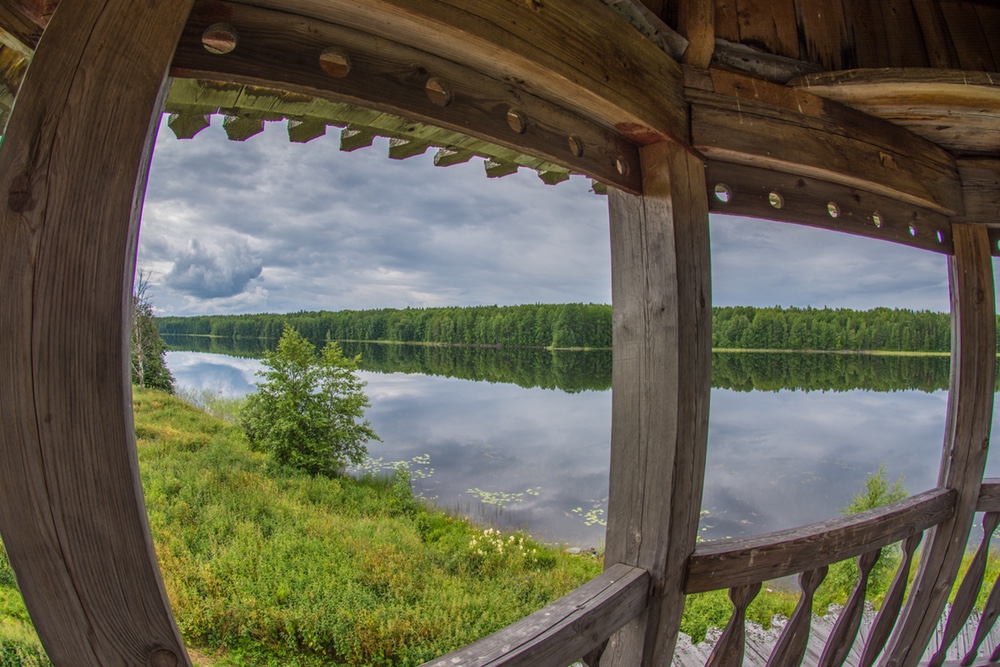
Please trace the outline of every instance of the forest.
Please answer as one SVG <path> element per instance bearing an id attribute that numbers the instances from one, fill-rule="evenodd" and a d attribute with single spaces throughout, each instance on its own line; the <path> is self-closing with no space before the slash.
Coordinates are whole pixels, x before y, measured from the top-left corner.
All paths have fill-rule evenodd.
<path id="1" fill-rule="evenodd" d="M 318 311 L 283 314 L 255 314 L 157 318 L 161 334 L 205 335 L 236 340 L 277 340 L 287 322 L 310 340 L 419 342 L 424 343 L 502 347 L 573 348 L 611 348 L 612 318 L 610 305 L 570 303 L 505 306 Z M 713 347 L 719 349 L 919 352 L 948 352 L 950 348 L 950 316 L 945 313 L 884 308 L 866 310 L 735 306 L 713 308 Z"/>

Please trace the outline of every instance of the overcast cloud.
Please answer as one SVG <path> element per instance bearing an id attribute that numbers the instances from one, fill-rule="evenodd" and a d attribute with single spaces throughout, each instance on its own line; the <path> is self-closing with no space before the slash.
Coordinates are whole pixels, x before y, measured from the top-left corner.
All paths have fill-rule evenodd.
<path id="1" fill-rule="evenodd" d="M 337 130 L 306 145 L 289 143 L 283 123 L 268 123 L 265 132 L 242 143 L 227 141 L 219 120 L 192 140 L 177 141 L 163 122 L 155 151 L 140 234 L 139 267 L 152 272 L 151 293 L 158 312 L 167 315 L 523 303 L 610 302 L 610 261 L 606 198 L 590 193 L 590 181 L 579 176 L 557 186 L 545 186 L 530 169 L 502 179 L 487 179 L 481 160 L 445 168 L 433 167 L 432 152 L 403 161 L 388 160 L 386 140 L 349 154 L 338 151 Z M 870 307 L 880 305 L 944 311 L 949 307 L 944 257 L 891 244 L 778 223 L 719 217 L 712 222 L 714 302 L 719 305 Z"/>

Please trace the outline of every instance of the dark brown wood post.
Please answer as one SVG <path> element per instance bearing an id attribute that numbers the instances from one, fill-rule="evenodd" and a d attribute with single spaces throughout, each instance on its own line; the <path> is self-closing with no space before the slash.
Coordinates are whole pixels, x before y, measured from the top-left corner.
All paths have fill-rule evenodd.
<path id="1" fill-rule="evenodd" d="M 0 303 L 0 531 L 32 619 L 54 665 L 190 666 L 164 591 L 148 528 L 138 470 L 132 419 L 125 308 L 130 302 L 140 207 L 167 69 L 192 0 L 63 0 L 42 38 L 17 99 L 0 153 L 0 283 L 5 287 Z"/>
<path id="2" fill-rule="evenodd" d="M 955 254 L 949 260 L 952 324 L 951 376 L 944 446 L 939 485 L 959 492 L 956 508 L 952 517 L 935 528 L 921 556 L 919 568 L 901 618 L 886 650 L 885 666 L 912 666 L 917 664 L 939 622 L 964 554 L 979 494 L 989 443 L 993 406 L 996 360 L 996 337 L 994 283 L 988 231 L 985 225 L 953 224 Z"/>
<path id="3" fill-rule="evenodd" d="M 652 579 L 648 609 L 611 638 L 601 665 L 670 665 L 683 607 L 685 564 L 695 546 L 704 474 L 711 373 L 711 306 L 709 229 L 704 165 L 684 148 L 666 142 L 642 148 L 643 195 L 635 196 L 611 189 L 609 195 L 611 233 L 614 334 L 612 441 L 606 568 L 620 562 L 647 569 Z"/>

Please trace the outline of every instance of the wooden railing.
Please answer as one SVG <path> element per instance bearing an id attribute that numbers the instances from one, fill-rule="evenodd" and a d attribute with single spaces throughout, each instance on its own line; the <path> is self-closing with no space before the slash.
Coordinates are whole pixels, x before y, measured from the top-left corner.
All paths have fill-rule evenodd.
<path id="1" fill-rule="evenodd" d="M 744 663 L 746 611 L 765 581 L 797 575 L 802 595 L 770 655 L 767 665 L 777 667 L 801 664 L 809 641 L 814 595 L 831 564 L 856 557 L 860 575 L 823 648 L 817 667 L 841 667 L 858 639 L 869 576 L 885 547 L 900 542 L 902 556 L 890 587 L 860 650 L 859 667 L 872 667 L 883 650 L 899 617 L 916 551 L 926 531 L 953 516 L 958 492 L 948 489 L 935 489 L 868 512 L 759 536 L 715 541 L 699 547 L 688 561 L 686 594 L 727 589 L 735 608 L 706 665 L 713 667 L 739 667 Z M 561 667 L 581 658 L 595 666 L 610 635 L 647 608 L 651 578 L 645 570 L 617 563 L 595 579 L 526 618 L 483 639 L 425 664 L 424 667 L 493 667 L 506 666 Z M 947 651 L 968 620 L 985 577 L 990 540 L 1000 522 L 1000 479 L 984 479 L 976 509 L 983 514 L 983 538 L 958 589 L 938 648 L 928 666 L 960 664 L 946 661 Z M 998 577 L 983 610 L 972 646 L 967 649 L 961 665 L 988 664 L 977 652 L 1000 615 L 1000 581 Z M 989 658 L 990 663 L 1000 661 L 1000 647 Z"/>
<path id="2" fill-rule="evenodd" d="M 648 600 L 650 579 L 646 570 L 619 564 L 611 567 L 599 576 L 537 612 L 495 633 L 424 665 L 423 667 L 530 667 L 562 667 L 600 648 L 611 635 L 645 608 Z"/>
<path id="3" fill-rule="evenodd" d="M 867 639 L 859 666 L 870 667 L 884 648 L 899 615 L 915 550 L 921 540 L 924 531 L 951 517 L 958 496 L 954 490 L 936 489 L 867 512 L 799 528 L 752 537 L 717 541 L 697 549 L 689 561 L 686 593 L 693 593 L 727 588 L 735 608 L 730 621 L 717 642 L 708 662 L 711 667 L 741 667 L 745 649 L 744 614 L 765 581 L 798 574 L 802 595 L 767 662 L 769 666 L 799 665 L 803 659 L 810 634 L 813 594 L 825 576 L 829 565 L 853 557 L 857 557 L 860 576 L 834 626 L 818 663 L 819 667 L 838 667 L 843 664 L 857 637 L 861 623 L 869 575 L 879 558 L 883 547 L 903 540 L 903 558 Z"/>

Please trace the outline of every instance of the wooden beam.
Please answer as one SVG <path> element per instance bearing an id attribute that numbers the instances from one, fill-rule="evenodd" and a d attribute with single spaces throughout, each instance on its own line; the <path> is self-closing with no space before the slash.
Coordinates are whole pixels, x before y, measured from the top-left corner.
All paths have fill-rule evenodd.
<path id="1" fill-rule="evenodd" d="M 715 0 L 707 2 L 702 0 L 682 0 L 678 7 L 678 24 L 680 33 L 686 37 L 689 43 L 687 50 L 683 53 L 683 62 L 688 65 L 706 70 L 710 65 L 715 48 Z"/>
<path id="2" fill-rule="evenodd" d="M 9 0 L 0 0 L 0 43 L 16 51 L 30 61 L 44 28 L 26 15 L 24 8 Z"/>
<path id="3" fill-rule="evenodd" d="M 851 516 L 752 537 L 718 540 L 699 547 L 689 561 L 686 592 L 691 593 L 738 587 L 807 572 L 890 545 L 936 525 L 952 516 L 958 494 L 953 490 L 939 489 L 925 492 L 898 502 Z"/>
<path id="4" fill-rule="evenodd" d="M 638 151 L 625 130 L 596 122 L 528 91 L 519 83 L 497 79 L 429 53 L 333 23 L 229 2 L 199 2 L 178 46 L 172 76 L 220 80 L 282 89 L 371 108 L 453 130 L 538 157 L 635 193 L 639 187 Z M 206 52 L 201 40 L 206 27 L 223 20 L 233 25 L 240 36 L 234 51 L 221 55 Z M 319 55 L 329 48 L 349 55 L 350 69 L 344 77 L 331 76 L 320 67 Z M 429 95 L 428 85 L 447 88 L 446 94 Z M 581 150 L 574 151 L 569 138 L 574 137 Z M 511 122 L 514 116 L 523 119 L 519 126 Z"/>
<path id="5" fill-rule="evenodd" d="M 687 96 L 691 103 L 692 141 L 695 148 L 711 159 L 739 164 L 758 166 L 854 187 L 949 215 L 962 212 L 962 195 L 954 158 L 944 150 L 904 129 L 803 91 L 768 83 L 734 73 L 712 70 L 708 78 L 695 72 L 688 79 Z"/>
<path id="6" fill-rule="evenodd" d="M 962 560 L 978 503 L 989 443 L 995 385 L 996 351 L 996 318 L 993 275 L 987 231 L 983 225 L 955 224 L 954 229 L 955 255 L 948 258 L 952 305 L 952 370 L 939 486 L 957 491 L 958 496 L 954 515 L 937 527 L 923 549 L 917 574 L 900 620 L 891 638 L 882 664 L 888 667 L 910 667 L 916 665 L 938 624 Z"/>
<path id="7" fill-rule="evenodd" d="M 63 0 L 47 29 L 22 86 L 0 150 L 0 282 L 5 287 L 0 312 L 0 532 L 35 627 L 54 665 L 148 665 L 166 667 L 190 665 L 163 589 L 143 502 L 134 438 L 125 307 L 130 307 L 139 213 L 170 58 L 191 4 L 185 1 Z"/>
<path id="8" fill-rule="evenodd" d="M 425 663 L 424 667 L 564 667 L 601 644 L 604 639 L 640 612 L 646 605 L 649 582 L 649 574 L 639 568 L 616 564 L 594 579 L 535 613 L 493 634 L 437 659 Z"/>
<path id="9" fill-rule="evenodd" d="M 256 4 L 277 9 L 285 8 L 316 19 L 351 27 L 469 67 L 492 78 L 516 85 L 529 94 L 552 101 L 572 103 L 571 110 L 616 128 L 637 144 L 651 144 L 668 138 L 686 145 L 688 130 L 679 65 L 653 43 L 636 35 L 632 26 L 619 18 L 600 0 L 441 0 L 435 3 L 424 0 L 257 0 Z"/>
<path id="10" fill-rule="evenodd" d="M 612 257 L 612 293 L 614 328 L 612 431 L 609 510 L 605 566 L 622 563 L 647 569 L 653 578 L 649 610 L 611 638 L 601 665 L 669 665 L 678 631 L 684 596 L 683 581 L 687 559 L 695 547 L 704 473 L 711 366 L 711 304 L 709 230 L 703 164 L 694 156 L 669 142 L 642 149 L 643 196 L 633 196 L 614 189 L 609 191 Z"/>
<path id="11" fill-rule="evenodd" d="M 711 160 L 706 170 L 710 212 L 789 222 L 892 242 L 921 249 L 948 254 L 953 252 L 951 220 L 945 215 L 847 185 L 833 183 L 759 167 L 747 166 Z"/>
<path id="12" fill-rule="evenodd" d="M 957 220 L 971 224 L 983 224 L 993 227 L 1000 227 L 1000 156 L 990 158 L 968 158 L 957 161 L 962 181 L 966 212 L 964 216 Z"/>
<path id="13" fill-rule="evenodd" d="M 815 74 L 791 80 L 790 85 L 827 99 L 834 100 L 859 111 L 888 121 L 902 127 L 954 153 L 962 155 L 995 154 L 1000 144 L 1000 76 L 984 72 L 915 68 L 863 69 Z"/>

